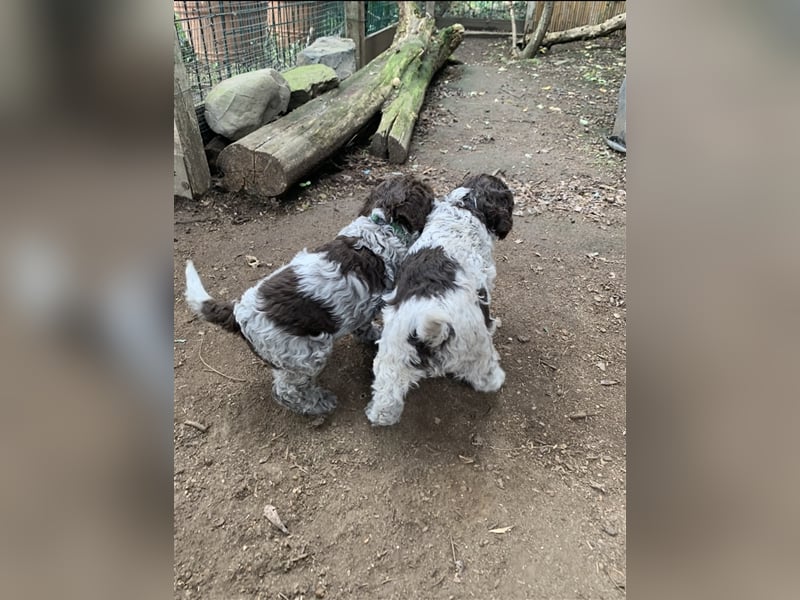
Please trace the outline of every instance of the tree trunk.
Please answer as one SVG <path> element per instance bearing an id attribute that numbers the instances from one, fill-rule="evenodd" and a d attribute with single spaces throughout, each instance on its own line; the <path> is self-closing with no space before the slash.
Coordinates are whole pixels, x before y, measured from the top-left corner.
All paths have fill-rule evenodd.
<path id="1" fill-rule="evenodd" d="M 529 59 L 535 56 L 549 26 L 554 8 L 555 1 L 545 1 L 543 11 L 532 38 L 520 54 L 520 58 Z"/>
<path id="2" fill-rule="evenodd" d="M 514 9 L 513 2 L 508 2 L 510 14 L 511 26 L 512 38 L 511 51 L 513 57 L 518 55 L 517 43 L 517 39 L 516 22 Z"/>
<path id="3" fill-rule="evenodd" d="M 434 26 L 433 19 L 415 14 L 410 3 L 400 3 L 401 16 L 392 46 L 364 67 L 342 82 L 338 88 L 310 101 L 287 115 L 259 129 L 227 147 L 219 156 L 219 165 L 223 172 L 225 185 L 231 191 L 245 190 L 263 196 L 278 196 L 310 171 L 319 163 L 345 144 L 379 111 L 400 80 L 408 66 L 422 55 L 429 46 Z"/>
<path id="4" fill-rule="evenodd" d="M 396 96 L 385 103 L 382 118 L 377 130 L 372 139 L 371 154 L 383 158 L 388 157 L 389 162 L 399 164 L 406 161 L 412 133 L 429 84 L 434 75 L 442 66 L 449 56 L 462 41 L 464 30 L 461 25 L 456 24 L 439 32 L 422 57 L 416 57 L 403 75 Z"/>
<path id="5" fill-rule="evenodd" d="M 528 1 L 526 4 L 526 9 L 525 20 L 522 37 L 522 44 L 525 45 L 533 32 L 534 24 L 534 19 L 537 1 Z"/>
<path id="6" fill-rule="evenodd" d="M 555 44 L 597 38 L 621 29 L 626 28 L 626 13 L 622 13 L 596 25 L 588 25 L 574 28 L 559 32 L 548 33 L 541 42 L 543 46 L 548 47 Z"/>

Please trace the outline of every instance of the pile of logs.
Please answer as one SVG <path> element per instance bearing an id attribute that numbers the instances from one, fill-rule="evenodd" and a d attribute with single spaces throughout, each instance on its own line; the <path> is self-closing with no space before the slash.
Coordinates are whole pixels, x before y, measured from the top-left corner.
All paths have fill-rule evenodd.
<path id="1" fill-rule="evenodd" d="M 400 3 L 400 20 L 392 45 L 373 60 L 341 83 L 339 87 L 312 100 L 225 148 L 218 157 L 218 164 L 224 174 L 224 184 L 231 191 L 244 190 L 262 196 L 278 196 L 355 136 L 380 112 L 382 116 L 380 124 L 372 140 L 372 152 L 393 162 L 404 162 L 407 158 L 411 135 L 431 79 L 462 40 L 464 29 L 458 23 L 434 34 L 435 24 L 432 16 L 418 14 L 413 7 L 414 3 Z"/>

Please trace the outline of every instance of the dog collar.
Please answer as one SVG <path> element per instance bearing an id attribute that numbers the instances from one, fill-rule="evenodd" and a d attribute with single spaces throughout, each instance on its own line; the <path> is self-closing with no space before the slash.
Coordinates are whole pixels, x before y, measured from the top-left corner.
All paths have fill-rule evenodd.
<path id="1" fill-rule="evenodd" d="M 388 225 L 400 240 L 407 245 L 410 245 L 412 241 L 412 235 L 399 224 L 395 222 L 388 222 L 375 212 L 371 216 L 371 220 L 376 224 L 382 226 Z"/>

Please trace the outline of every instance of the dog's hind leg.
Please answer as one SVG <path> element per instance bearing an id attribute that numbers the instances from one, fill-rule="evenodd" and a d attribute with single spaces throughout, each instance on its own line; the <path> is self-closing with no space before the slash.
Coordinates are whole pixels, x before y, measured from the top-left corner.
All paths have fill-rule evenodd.
<path id="1" fill-rule="evenodd" d="M 284 362 L 273 365 L 273 398 L 281 405 L 296 413 L 306 415 L 324 415 L 332 412 L 337 404 L 337 398 L 333 393 L 319 386 L 317 380 L 325 366 L 333 345 L 332 338 L 304 347 L 293 355 L 283 355 Z"/>
<path id="2" fill-rule="evenodd" d="M 411 387 L 424 377 L 424 371 L 410 367 L 395 357 L 390 356 L 379 348 L 379 352 L 374 361 L 375 380 L 372 387 L 373 392 L 372 399 L 365 410 L 367 418 L 373 425 L 388 426 L 396 424 L 400 419 L 404 406 L 404 398 Z"/>
<path id="3" fill-rule="evenodd" d="M 304 415 L 322 415 L 331 413 L 337 405 L 337 398 L 333 393 L 319 386 L 316 382 L 318 372 L 298 371 L 273 369 L 273 397 L 277 403 L 296 413 Z"/>
<path id="4" fill-rule="evenodd" d="M 499 355 L 491 343 L 491 339 L 487 337 L 484 343 L 483 348 L 479 355 L 481 359 L 475 362 L 471 362 L 466 365 L 459 377 L 471 385 L 476 391 L 483 392 L 496 392 L 501 388 L 505 380 L 505 373 L 500 364 Z"/>

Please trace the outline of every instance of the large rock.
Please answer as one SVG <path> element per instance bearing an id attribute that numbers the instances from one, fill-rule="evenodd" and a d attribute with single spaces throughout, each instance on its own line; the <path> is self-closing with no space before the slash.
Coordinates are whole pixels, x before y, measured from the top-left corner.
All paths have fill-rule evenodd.
<path id="1" fill-rule="evenodd" d="M 287 111 L 290 98 L 289 86 L 284 77 L 275 69 L 262 69 L 248 73 L 237 75 L 219 83 L 209 92 L 205 102 L 205 118 L 210 128 L 216 133 L 232 140 L 237 140 L 265 125 Z"/>
<path id="2" fill-rule="evenodd" d="M 334 69 L 340 81 L 353 74 L 356 70 L 355 43 L 352 39 L 333 37 L 320 37 L 309 46 L 302 50 L 297 56 L 297 65 L 321 64 L 326 65 Z"/>
<path id="3" fill-rule="evenodd" d="M 290 111 L 327 91 L 338 86 L 339 80 L 334 70 L 329 66 L 322 64 L 315 64 L 296 67 L 282 73 L 289 86 L 291 94 L 289 109 Z"/>

